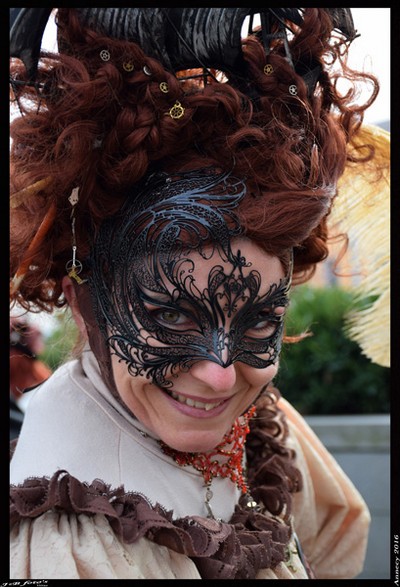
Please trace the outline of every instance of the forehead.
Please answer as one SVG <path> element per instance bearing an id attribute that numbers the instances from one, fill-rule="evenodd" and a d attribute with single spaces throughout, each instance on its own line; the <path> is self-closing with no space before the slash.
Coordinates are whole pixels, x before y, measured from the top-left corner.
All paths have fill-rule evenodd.
<path id="1" fill-rule="evenodd" d="M 231 245 L 232 251 L 235 256 L 239 256 L 245 259 L 245 264 L 241 268 L 241 273 L 245 278 L 252 272 L 256 271 L 260 275 L 261 281 L 259 295 L 262 295 L 268 291 L 271 285 L 279 283 L 285 276 L 285 272 L 281 262 L 278 257 L 268 254 L 256 244 L 248 239 L 242 237 L 232 239 Z M 188 265 L 187 269 L 195 282 L 198 289 L 203 290 L 208 287 L 210 274 L 216 266 L 220 266 L 226 275 L 238 276 L 238 272 L 239 266 L 223 257 L 218 249 L 208 245 L 203 249 L 203 255 L 194 250 L 188 251 L 184 256 L 188 261 Z"/>

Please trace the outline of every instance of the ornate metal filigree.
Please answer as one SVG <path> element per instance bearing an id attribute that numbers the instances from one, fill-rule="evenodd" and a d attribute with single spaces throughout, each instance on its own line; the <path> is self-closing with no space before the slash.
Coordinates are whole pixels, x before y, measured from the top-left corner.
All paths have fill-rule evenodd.
<path id="1" fill-rule="evenodd" d="M 263 368 L 275 362 L 280 352 L 283 326 L 282 315 L 274 313 L 275 308 L 288 305 L 289 276 L 271 285 L 265 294 L 260 295 L 261 276 L 233 245 L 233 238 L 241 235 L 241 227 L 234 211 L 245 193 L 245 184 L 243 180 L 209 169 L 174 175 L 154 174 L 129 198 L 120 213 L 104 223 L 93 248 L 91 259 L 92 272 L 90 285 L 99 325 L 113 352 L 126 363 L 131 375 L 145 375 L 161 387 L 170 387 L 172 377 L 180 370 L 187 371 L 195 361 L 211 360 L 225 367 L 239 360 L 256 368 Z M 195 278 L 196 262 L 199 258 L 216 260 L 208 274 L 206 288 L 200 289 Z"/>

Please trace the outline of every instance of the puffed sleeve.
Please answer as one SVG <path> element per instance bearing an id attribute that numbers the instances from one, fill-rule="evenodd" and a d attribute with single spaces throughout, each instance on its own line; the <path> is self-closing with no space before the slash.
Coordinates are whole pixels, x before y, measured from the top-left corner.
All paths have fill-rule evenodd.
<path id="1" fill-rule="evenodd" d="M 365 502 L 352 483 L 303 418 L 283 397 L 278 404 L 286 414 L 290 432 L 289 445 L 296 450 L 297 458 L 296 466 L 302 471 L 304 486 L 302 491 L 294 495 L 294 526 L 305 554 L 315 574 L 317 579 L 340 579 L 353 578 L 362 571 L 366 551 L 370 519 L 369 511 Z"/>
<path id="2" fill-rule="evenodd" d="M 22 519 L 12 527 L 10 538 L 10 579 L 17 579 L 148 579 L 198 579 L 202 578 L 194 562 L 188 557 L 166 547 L 155 543 L 143 537 L 131 544 L 126 544 L 117 537 L 104 515 L 68 514 L 48 510 L 39 517 Z M 305 579 L 307 576 L 291 542 L 292 557 L 289 563 L 281 563 L 274 569 L 260 569 L 255 579 Z"/>
<path id="3" fill-rule="evenodd" d="M 24 518 L 13 526 L 10 537 L 10 563 L 11 579 L 187 579 L 201 579 L 194 562 L 189 558 L 143 537 L 132 544 L 123 543 L 114 533 L 105 516 L 99 513 L 93 516 L 71 514 L 48 511 L 34 519 Z"/>

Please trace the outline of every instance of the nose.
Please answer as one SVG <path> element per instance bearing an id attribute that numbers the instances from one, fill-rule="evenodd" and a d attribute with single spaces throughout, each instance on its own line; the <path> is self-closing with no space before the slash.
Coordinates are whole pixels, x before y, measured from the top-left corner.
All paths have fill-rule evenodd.
<path id="1" fill-rule="evenodd" d="M 204 360 L 196 363 L 191 367 L 190 372 L 194 378 L 204 383 L 215 391 L 220 392 L 230 391 L 236 382 L 236 372 L 234 364 L 224 367 L 212 361 Z"/>

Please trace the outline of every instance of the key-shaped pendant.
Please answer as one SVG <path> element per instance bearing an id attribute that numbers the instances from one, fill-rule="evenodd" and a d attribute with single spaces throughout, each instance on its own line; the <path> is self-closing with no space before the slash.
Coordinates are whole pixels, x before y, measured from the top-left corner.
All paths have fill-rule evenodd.
<path id="1" fill-rule="evenodd" d="M 81 279 L 76 271 L 76 269 L 77 268 L 73 267 L 72 268 L 68 274 L 69 277 L 75 279 L 76 282 L 80 285 L 86 282 L 88 280 L 84 279 L 86 280 Z"/>
<path id="2" fill-rule="evenodd" d="M 82 265 L 79 260 L 75 259 L 72 259 L 74 260 L 68 262 L 66 266 L 67 274 L 69 277 L 73 279 L 80 285 L 88 281 L 87 280 L 87 279 L 82 280 L 79 276 L 79 274 L 82 270 Z"/>

